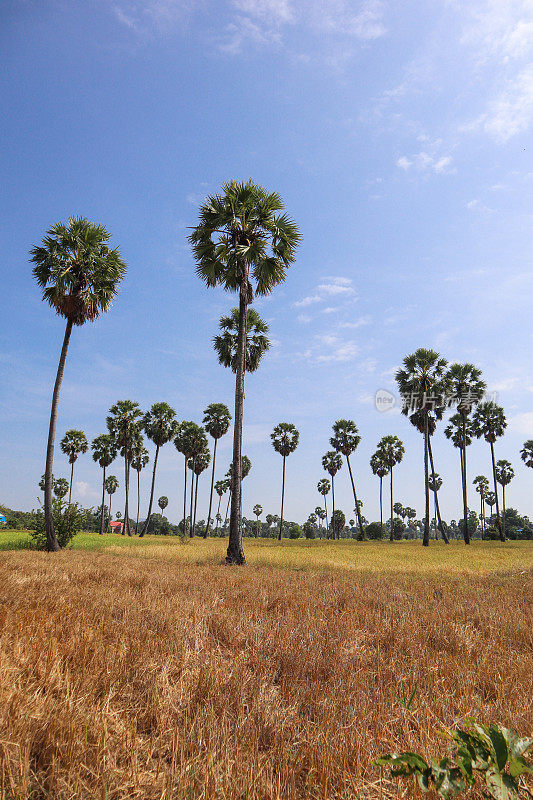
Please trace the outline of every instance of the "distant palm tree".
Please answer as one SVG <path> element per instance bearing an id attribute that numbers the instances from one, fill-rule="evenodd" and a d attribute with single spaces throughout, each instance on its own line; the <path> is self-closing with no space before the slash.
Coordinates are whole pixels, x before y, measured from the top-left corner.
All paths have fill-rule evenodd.
<path id="1" fill-rule="evenodd" d="M 229 484 L 229 491 L 228 504 L 226 510 L 226 515 L 224 523 L 224 528 L 225 530 L 229 511 L 229 507 L 231 502 L 233 490 L 233 462 L 231 462 L 225 477 Z M 244 454 L 241 459 L 241 473 L 243 481 L 248 475 L 252 466 L 249 458 Z"/>
<path id="2" fill-rule="evenodd" d="M 88 449 L 88 443 L 84 432 L 80 430 L 72 429 L 66 432 L 60 443 L 60 449 L 68 458 L 71 465 L 71 470 L 69 490 L 69 496 L 68 503 L 71 504 L 71 499 L 73 480 L 73 472 L 74 466 L 79 454 L 86 453 Z"/>
<path id="3" fill-rule="evenodd" d="M 283 457 L 282 480 L 281 511 L 280 524 L 278 540 L 282 540 L 285 481 L 285 475 L 286 457 L 296 450 L 299 442 L 299 433 L 295 426 L 291 423 L 282 422 L 275 426 L 271 435 L 271 439 L 274 449 Z"/>
<path id="4" fill-rule="evenodd" d="M 325 509 L 320 506 L 316 506 L 318 507 L 315 507 L 315 512 L 317 519 L 318 517 L 319 534 L 320 536 L 320 533 L 322 525 L 322 521 L 326 519 L 327 515 Z"/>
<path id="5" fill-rule="evenodd" d="M 248 308 L 246 312 L 246 330 L 244 371 L 251 373 L 256 371 L 264 354 L 270 349 L 270 342 L 268 338 L 269 326 L 254 308 Z M 231 369 L 236 374 L 238 365 L 239 321 L 239 308 L 233 308 L 229 315 L 222 316 L 219 322 L 220 333 L 213 338 L 213 345 L 220 364 Z"/>
<path id="6" fill-rule="evenodd" d="M 379 441 L 376 452 L 378 456 L 387 468 L 390 475 L 390 510 L 391 516 L 390 541 L 393 541 L 393 468 L 402 461 L 405 450 L 403 443 L 396 435 L 386 435 Z"/>
<path id="7" fill-rule="evenodd" d="M 59 478 L 55 480 L 53 491 L 55 496 L 62 500 L 65 497 L 69 490 L 69 482 L 64 478 Z"/>
<path id="8" fill-rule="evenodd" d="M 226 434 L 230 426 L 231 416 L 229 409 L 224 403 L 211 403 L 204 411 L 203 425 L 207 433 L 212 436 L 214 440 L 213 459 L 210 494 L 209 507 L 207 522 L 203 538 L 207 538 L 211 521 L 212 504 L 214 484 L 217 443 L 220 438 Z"/>
<path id="9" fill-rule="evenodd" d="M 476 491 L 480 494 L 480 505 L 482 529 L 482 539 L 484 539 L 486 526 L 485 521 L 485 499 L 489 490 L 489 481 L 485 476 L 479 475 L 474 479 L 473 483 L 476 487 Z"/>
<path id="10" fill-rule="evenodd" d="M 323 467 L 329 474 L 331 478 L 332 498 L 332 521 L 335 514 L 335 501 L 334 482 L 334 478 L 337 473 L 342 467 L 342 457 L 337 451 L 329 451 L 322 457 L 322 463 Z M 336 527 L 332 523 L 331 528 L 333 537 L 335 538 Z"/>
<path id="11" fill-rule="evenodd" d="M 383 523 L 382 482 L 384 477 L 389 473 L 390 469 L 382 453 L 378 450 L 371 456 L 370 463 L 371 469 L 374 475 L 378 476 L 380 481 L 380 517 L 381 539 L 383 536 Z"/>
<path id="12" fill-rule="evenodd" d="M 455 363 L 450 366 L 447 375 L 450 385 L 450 389 L 457 407 L 458 416 L 462 422 L 462 435 L 459 439 L 462 443 L 462 458 L 461 462 L 462 476 L 464 536 L 466 544 L 470 540 L 468 528 L 467 473 L 467 449 L 468 429 L 470 425 L 470 414 L 473 408 L 480 403 L 486 390 L 486 384 L 481 377 L 481 370 L 469 363 L 463 364 Z"/>
<path id="13" fill-rule="evenodd" d="M 492 509 L 496 502 L 496 494 L 492 491 L 488 491 L 485 496 L 485 500 L 484 502 L 489 506 L 490 510 L 491 517 L 490 521 L 492 522 Z"/>
<path id="14" fill-rule="evenodd" d="M 256 533 L 256 537 L 259 537 L 260 521 L 260 517 L 263 512 L 263 508 L 260 504 L 257 504 L 253 506 L 253 512 L 255 516 L 256 514 L 257 520 Z"/>
<path id="15" fill-rule="evenodd" d="M 284 207 L 280 195 L 269 193 L 250 180 L 246 183 L 232 181 L 224 185 L 222 194 L 208 197 L 201 207 L 199 224 L 189 237 L 197 265 L 197 273 L 209 287 L 222 286 L 225 290 L 239 293 L 239 320 L 236 374 L 233 455 L 235 473 L 232 477 L 232 504 L 227 563 L 244 564 L 245 560 L 242 539 L 242 477 L 241 468 L 247 307 L 253 302 L 255 285 L 255 296 L 268 295 L 275 286 L 284 281 L 287 268 L 294 262 L 297 248 L 301 238 L 297 226 L 282 212 Z"/>
<path id="16" fill-rule="evenodd" d="M 194 476 L 196 477 L 194 491 L 194 515 L 192 519 L 191 537 L 194 537 L 195 533 L 195 528 L 197 508 L 198 486 L 199 476 L 208 468 L 211 458 L 206 439 L 206 444 L 204 449 L 194 456 L 194 458 L 190 459 L 188 465 Z M 191 505 L 192 503 L 192 484 L 191 486 Z"/>
<path id="17" fill-rule="evenodd" d="M 149 461 L 149 455 L 147 450 L 140 442 L 138 448 L 133 448 L 132 453 L 131 467 L 137 472 L 137 510 L 135 530 L 135 535 L 139 534 L 138 533 L 140 506 L 140 473 L 147 465 Z"/>
<path id="18" fill-rule="evenodd" d="M 134 447 L 139 445 L 139 440 L 141 436 L 141 419 L 142 413 L 137 402 L 129 400 L 120 400 L 112 406 L 106 420 L 109 432 L 113 436 L 124 459 L 125 475 L 125 504 L 123 533 L 132 536 L 129 521 L 129 488 L 130 466 Z"/>
<path id="19" fill-rule="evenodd" d="M 39 482 L 39 487 L 42 492 L 46 491 L 45 490 L 45 474 L 43 474 Z M 52 490 L 52 492 L 55 486 L 55 478 L 52 474 L 51 478 Z"/>
<path id="20" fill-rule="evenodd" d="M 333 435 L 330 439 L 331 446 L 338 452 L 345 456 L 349 472 L 353 492 L 355 509 L 358 521 L 359 529 L 359 539 L 364 540 L 364 529 L 359 505 L 357 497 L 353 475 L 350 462 L 350 457 L 356 450 L 361 440 L 356 424 L 352 420 L 340 419 L 333 424 Z"/>
<path id="21" fill-rule="evenodd" d="M 140 534 L 140 538 L 144 537 L 147 531 L 149 526 L 152 509 L 155 485 L 155 479 L 159 452 L 160 448 L 169 442 L 176 436 L 178 427 L 175 410 L 165 402 L 158 402 L 153 404 L 149 411 L 144 414 L 142 421 L 142 427 L 146 435 L 156 446 L 152 475 L 151 487 L 148 511 L 144 525 Z"/>
<path id="22" fill-rule="evenodd" d="M 433 492 L 434 500 L 434 517 L 435 539 L 439 538 L 437 536 L 438 527 L 437 529 L 437 494 L 442 486 L 443 481 L 438 473 L 431 472 L 429 476 L 428 483 L 430 491 Z"/>
<path id="23" fill-rule="evenodd" d="M 463 522 L 463 533 L 465 544 L 470 544 L 470 537 L 468 524 L 468 505 L 464 506 L 467 499 L 467 493 L 464 484 L 466 474 L 465 465 L 465 460 L 467 449 L 472 443 L 472 438 L 474 434 L 473 423 L 471 418 L 457 413 L 450 417 L 444 432 L 446 436 L 459 451 L 460 457 L 461 476 L 463 491 L 463 520 L 467 520 L 467 523 Z"/>
<path id="24" fill-rule="evenodd" d="M 327 537 L 328 526 L 329 526 L 327 514 L 327 500 L 326 498 L 331 488 L 331 483 L 327 478 L 323 478 L 318 481 L 317 488 L 318 492 L 323 495 L 324 499 L 324 517 L 320 516 L 321 520 L 325 518 L 326 522 L 326 535 Z"/>
<path id="25" fill-rule="evenodd" d="M 102 498 L 100 520 L 100 527 L 99 534 L 103 536 L 104 528 L 104 521 L 106 482 L 106 470 L 116 458 L 117 454 L 117 449 L 114 437 L 108 434 L 101 434 L 94 439 L 91 444 L 93 460 L 98 463 L 103 470 L 102 493 Z"/>
<path id="26" fill-rule="evenodd" d="M 521 457 L 527 467 L 533 468 L 533 439 L 525 442 L 520 452 L 521 453 Z"/>
<path id="27" fill-rule="evenodd" d="M 184 455 L 184 500 L 183 505 L 184 517 L 184 535 L 187 535 L 187 469 L 190 458 L 194 463 L 194 458 L 205 448 L 207 448 L 207 438 L 202 427 L 191 421 L 183 421 L 178 427 L 174 443 L 177 450 Z M 191 479 L 191 499 L 190 503 L 191 517 L 190 521 L 192 525 L 193 496 L 192 498 L 193 476 L 192 472 Z"/>
<path id="28" fill-rule="evenodd" d="M 215 535 L 217 535 L 218 529 L 218 524 L 222 519 L 220 515 L 220 507 L 223 494 L 229 489 L 230 483 L 229 479 L 224 479 L 216 482 L 214 488 L 219 497 L 218 504 L 216 519 L 217 519 L 217 524 L 215 532 Z"/>
<path id="29" fill-rule="evenodd" d="M 502 527 L 503 531 L 503 536 L 506 537 L 506 513 L 505 490 L 506 487 L 516 475 L 511 464 L 508 460 L 498 460 L 496 467 L 496 477 L 498 482 L 502 487 L 502 499 L 503 523 Z"/>
<path id="30" fill-rule="evenodd" d="M 108 311 L 126 271 L 126 266 L 116 249 L 111 250 L 107 245 L 110 235 L 104 227 L 92 223 L 81 217 L 70 217 L 68 225 L 58 223 L 50 228 L 42 244 L 31 249 L 31 260 L 34 264 L 33 275 L 43 291 L 43 299 L 49 303 L 55 311 L 67 321 L 53 393 L 46 457 L 44 509 L 46 532 L 46 550 L 58 551 L 60 547 L 55 534 L 52 513 L 52 479 L 54 448 L 59 398 L 72 326 L 80 326 L 97 318 L 101 312 Z"/>
<path id="31" fill-rule="evenodd" d="M 449 397 L 451 381 L 446 372 L 447 361 L 436 352 L 425 348 L 419 348 L 416 352 L 405 357 L 403 361 L 403 366 L 396 374 L 396 379 L 402 400 L 402 413 L 408 417 L 419 412 L 423 422 L 424 453 L 425 512 L 423 546 L 429 546 L 429 516 L 430 512 L 429 491 L 429 419 L 431 411 L 437 419 L 441 419 Z"/>
<path id="32" fill-rule="evenodd" d="M 160 508 L 162 513 L 163 513 L 165 509 L 168 505 L 168 497 L 164 496 L 160 496 L 158 500 L 158 504 Z"/>
<path id="33" fill-rule="evenodd" d="M 496 505 L 496 523 L 500 536 L 500 541 L 505 541 L 505 537 L 500 518 L 497 486 L 496 467 L 494 449 L 494 444 L 497 439 L 503 435 L 507 424 L 503 408 L 492 402 L 488 401 L 479 404 L 476 409 L 473 416 L 473 430 L 475 435 L 479 438 L 483 437 L 490 445 L 491 453 L 494 488 L 494 492 Z"/>
<path id="34" fill-rule="evenodd" d="M 105 489 L 108 494 L 109 498 L 109 520 L 112 521 L 111 507 L 111 503 L 112 495 L 115 493 L 119 486 L 119 483 L 116 477 L 110 474 L 105 481 Z"/>

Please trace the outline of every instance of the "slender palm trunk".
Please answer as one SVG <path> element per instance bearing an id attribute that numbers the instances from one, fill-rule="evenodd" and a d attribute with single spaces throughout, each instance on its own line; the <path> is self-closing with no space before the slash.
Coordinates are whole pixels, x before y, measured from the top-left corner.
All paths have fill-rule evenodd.
<path id="1" fill-rule="evenodd" d="M 499 510 L 499 503 L 497 486 L 496 471 L 494 450 L 494 446 L 493 442 L 490 442 L 492 465 L 495 498 L 496 506 L 497 526 L 499 533 L 500 539 L 502 542 L 506 540 L 504 530 L 502 526 Z"/>
<path id="2" fill-rule="evenodd" d="M 483 497 L 483 493 L 480 493 L 480 508 L 481 530 L 481 539 L 484 540 L 484 518 Z"/>
<path id="3" fill-rule="evenodd" d="M 282 539 L 283 520 L 284 502 L 285 476 L 286 458 L 287 457 L 283 456 L 282 484 L 281 508 L 280 529 L 279 527 L 278 540 L 281 541 Z"/>
<path id="4" fill-rule="evenodd" d="M 185 463 L 184 474 L 184 490 L 183 513 L 183 527 L 184 525 L 183 532 L 184 536 L 188 535 L 187 534 L 187 519 L 186 512 L 187 490 L 187 457 L 185 454 L 184 459 Z"/>
<path id="5" fill-rule="evenodd" d="M 218 503 L 217 514 L 216 524 L 215 535 L 216 537 L 218 535 L 219 519 L 218 519 L 220 512 L 220 507 L 221 503 L 222 495 L 219 495 L 219 499 Z"/>
<path id="6" fill-rule="evenodd" d="M 502 509 L 503 513 L 502 522 L 502 526 L 503 536 L 505 540 L 506 538 L 506 520 L 505 515 L 506 511 L 505 494 L 505 484 L 502 484 Z"/>
<path id="7" fill-rule="evenodd" d="M 191 471 L 190 499 L 190 538 L 194 537 L 193 522 L 193 512 L 194 490 L 194 481 L 195 459 L 193 459 L 193 465 Z"/>
<path id="8" fill-rule="evenodd" d="M 73 477 L 74 461 L 72 461 L 71 464 L 71 472 L 69 490 L 69 498 L 68 503 L 70 506 L 71 502 L 72 487 L 73 481 Z"/>
<path id="9" fill-rule="evenodd" d="M 109 520 L 110 522 L 112 518 L 111 515 L 112 495 L 112 493 L 111 492 L 109 495 Z M 108 529 L 108 526 L 106 526 L 106 533 Z"/>
<path id="10" fill-rule="evenodd" d="M 68 348 L 73 323 L 68 319 L 67 323 L 53 392 L 46 458 L 45 477 L 44 507 L 46 535 L 46 549 L 50 552 L 60 551 L 60 547 L 54 530 L 52 500 L 52 481 L 53 461 L 59 399 Z"/>
<path id="11" fill-rule="evenodd" d="M 208 536 L 211 520 L 212 503 L 214 486 L 215 468 L 216 457 L 217 441 L 218 441 L 215 437 L 214 444 L 213 459 L 212 472 L 210 494 L 209 508 L 207 522 L 204 534 L 204 540 Z"/>
<path id="12" fill-rule="evenodd" d="M 435 509 L 439 525 L 440 530 L 445 544 L 449 544 L 449 540 L 441 517 L 439 504 L 438 497 L 438 493 L 435 489 L 434 499 L 435 503 Z M 428 440 L 428 454 L 429 454 L 431 470 L 433 475 L 436 475 L 435 470 L 432 451 L 431 442 L 431 438 L 429 435 Z M 437 538 L 437 533 L 434 537 Z"/>
<path id="13" fill-rule="evenodd" d="M 326 521 L 326 538 L 328 538 L 328 530 L 329 522 L 328 524 L 327 505 L 327 501 L 326 494 L 324 494 L 325 513 L 326 515 L 325 519 Z"/>
<path id="14" fill-rule="evenodd" d="M 463 514 L 464 522 L 463 531 L 465 544 L 470 544 L 470 537 L 468 525 L 468 514 L 467 491 L 467 470 L 466 447 L 466 434 L 465 417 L 463 414 L 462 419 L 462 482 L 463 504 Z"/>
<path id="15" fill-rule="evenodd" d="M 194 516 L 192 530 L 193 531 L 192 535 L 194 536 L 196 520 L 197 509 L 197 505 L 198 487 L 199 476 L 197 473 L 196 477 L 195 486 L 195 491 L 194 512 Z"/>
<path id="16" fill-rule="evenodd" d="M 259 515 L 257 516 L 256 529 L 256 538 L 259 538 Z"/>
<path id="17" fill-rule="evenodd" d="M 335 525 L 335 502 L 334 481 L 334 477 L 332 474 L 332 516 L 331 520 L 332 530 L 332 537 L 335 541 L 336 536 Z"/>
<path id="18" fill-rule="evenodd" d="M 151 488 L 149 504 L 147 515 L 143 528 L 140 535 L 140 538 L 144 537 L 148 529 L 149 524 L 152 510 L 153 501 L 155 485 L 155 480 L 159 449 L 160 449 L 159 445 L 156 445 L 156 449 L 152 474 Z"/>
<path id="19" fill-rule="evenodd" d="M 390 535 L 390 541 L 393 542 L 393 469 L 391 466 L 390 475 L 390 506 L 391 514 Z"/>
<path id="20" fill-rule="evenodd" d="M 381 538 L 383 538 L 383 513 L 382 492 L 382 476 L 379 477 L 380 483 L 380 522 Z"/>
<path id="21" fill-rule="evenodd" d="M 223 528 L 224 532 L 227 524 L 228 515 L 231 501 L 232 492 L 230 488 L 229 493 L 228 501 L 227 505 L 225 517 Z"/>
<path id="22" fill-rule="evenodd" d="M 429 438 L 428 429 L 428 414 L 427 410 L 424 414 L 425 421 L 424 426 L 424 470 L 425 492 L 425 514 L 424 527 L 423 546 L 429 546 L 429 522 L 430 506 L 429 483 L 428 454 L 428 442 Z"/>
<path id="23" fill-rule="evenodd" d="M 105 482 L 106 468 L 104 465 L 103 470 L 102 496 L 101 512 L 100 519 L 100 524 L 99 535 L 103 535 L 104 522 L 105 500 Z"/>
<path id="24" fill-rule="evenodd" d="M 125 507 L 123 529 L 123 533 L 132 536 L 129 523 L 129 489 L 130 469 L 130 465 L 129 458 L 125 455 Z"/>
<path id="25" fill-rule="evenodd" d="M 359 535 L 359 539 L 361 542 L 364 538 L 364 532 L 361 514 L 357 497 L 355 487 L 349 456 L 346 456 L 347 463 L 351 482 L 355 505 L 355 509 L 357 516 L 360 533 Z"/>
<path id="26" fill-rule="evenodd" d="M 237 366 L 236 375 L 233 453 L 232 488 L 229 540 L 227 550 L 226 563 L 239 565 L 246 563 L 243 547 L 242 532 L 242 440 L 244 392 L 246 327 L 247 299 L 248 281 L 246 272 L 240 285 L 239 306 L 239 324 L 237 350 Z M 243 264 L 244 270 L 248 269 Z"/>
<path id="27" fill-rule="evenodd" d="M 135 535 L 138 535 L 139 513 L 140 513 L 140 470 L 137 470 L 137 513 L 136 518 Z M 144 531 L 143 531 L 140 536 L 144 535 Z"/>

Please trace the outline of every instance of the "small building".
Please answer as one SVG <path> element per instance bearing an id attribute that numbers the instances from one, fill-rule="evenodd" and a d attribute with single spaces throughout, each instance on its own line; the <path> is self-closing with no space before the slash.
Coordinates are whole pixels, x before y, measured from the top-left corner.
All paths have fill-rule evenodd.
<path id="1" fill-rule="evenodd" d="M 109 523 L 111 530 L 111 532 L 121 534 L 123 530 L 123 523 L 119 521 L 112 521 Z"/>

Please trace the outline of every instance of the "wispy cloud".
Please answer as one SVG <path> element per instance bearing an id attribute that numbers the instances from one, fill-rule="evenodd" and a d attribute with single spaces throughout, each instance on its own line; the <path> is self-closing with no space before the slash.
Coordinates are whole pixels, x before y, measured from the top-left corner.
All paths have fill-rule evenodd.
<path id="1" fill-rule="evenodd" d="M 516 76 L 506 82 L 505 86 L 494 99 L 489 102 L 487 110 L 474 120 L 464 126 L 462 130 L 481 130 L 492 136 L 497 142 L 504 143 L 513 137 L 528 130 L 533 120 L 533 63 Z"/>
<path id="2" fill-rule="evenodd" d="M 318 284 L 313 294 L 308 295 L 293 303 L 293 307 L 298 308 L 306 307 L 326 301 L 326 299 L 331 303 L 333 298 L 340 300 L 348 300 L 353 301 L 356 297 L 356 292 L 352 285 L 352 279 L 341 276 L 327 276 L 322 279 L 322 283 Z M 332 313 L 337 309 L 330 305 L 323 309 L 323 313 Z"/>

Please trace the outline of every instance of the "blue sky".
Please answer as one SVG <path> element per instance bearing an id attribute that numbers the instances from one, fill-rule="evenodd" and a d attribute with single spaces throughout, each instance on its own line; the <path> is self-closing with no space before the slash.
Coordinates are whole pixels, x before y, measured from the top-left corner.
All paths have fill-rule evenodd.
<path id="1" fill-rule="evenodd" d="M 270 325 L 273 348 L 247 384 L 244 449 L 254 464 L 245 484 L 245 515 L 259 501 L 266 512 L 278 513 L 282 462 L 270 445 L 269 432 L 279 420 L 294 422 L 300 431 L 300 447 L 287 463 L 286 516 L 304 520 L 319 500 L 315 489 L 334 419 L 354 418 L 363 438 L 352 462 L 367 518 L 377 518 L 378 484 L 367 464 L 381 435 L 396 433 L 408 450 L 395 479 L 397 499 L 423 513 L 422 439 L 396 410 L 379 414 L 373 400 L 378 389 L 394 390 L 393 374 L 405 355 L 420 346 L 434 347 L 450 360 L 476 362 L 507 412 L 509 432 L 497 446 L 497 457 L 511 460 L 517 476 L 508 489 L 508 502 L 533 517 L 532 473 L 518 458 L 522 442 L 533 435 L 531 224 L 532 220 L 533 4 L 530 0 L 437 0 L 433 3 L 327 0 L 3 0 L 0 11 L 2 133 L 0 218 L 2 293 L 0 336 L 0 500 L 13 508 L 35 508 L 42 471 L 51 395 L 64 326 L 43 303 L 31 276 L 28 252 L 52 223 L 77 213 L 106 224 L 129 267 L 118 299 L 106 317 L 73 332 L 61 400 L 58 439 L 68 427 L 83 428 L 90 439 L 105 429 L 105 415 L 112 402 L 128 396 L 145 407 L 166 399 L 183 419 L 200 420 L 209 401 L 233 403 L 233 375 L 218 365 L 210 343 L 220 316 L 235 304 L 232 296 L 205 288 L 196 277 L 186 238 L 203 198 L 230 178 L 253 179 L 281 194 L 304 239 L 285 284 L 257 306 Z M 460 517 L 459 456 L 440 431 L 433 441 L 437 470 L 444 478 L 441 503 L 447 519 Z M 156 493 L 169 495 L 168 517 L 178 519 L 183 462 L 171 445 L 162 450 Z M 100 474 L 87 454 L 76 465 L 74 496 L 86 505 L 98 503 Z M 470 476 L 489 474 L 488 445 L 476 441 L 469 450 Z M 352 516 L 348 474 L 337 476 L 337 505 Z M 220 446 L 220 472 L 226 471 L 232 447 L 229 434 Z M 56 451 L 55 475 L 67 475 L 67 461 Z M 207 478 L 200 497 L 200 515 L 206 515 Z M 112 469 L 122 483 L 121 464 Z"/>

